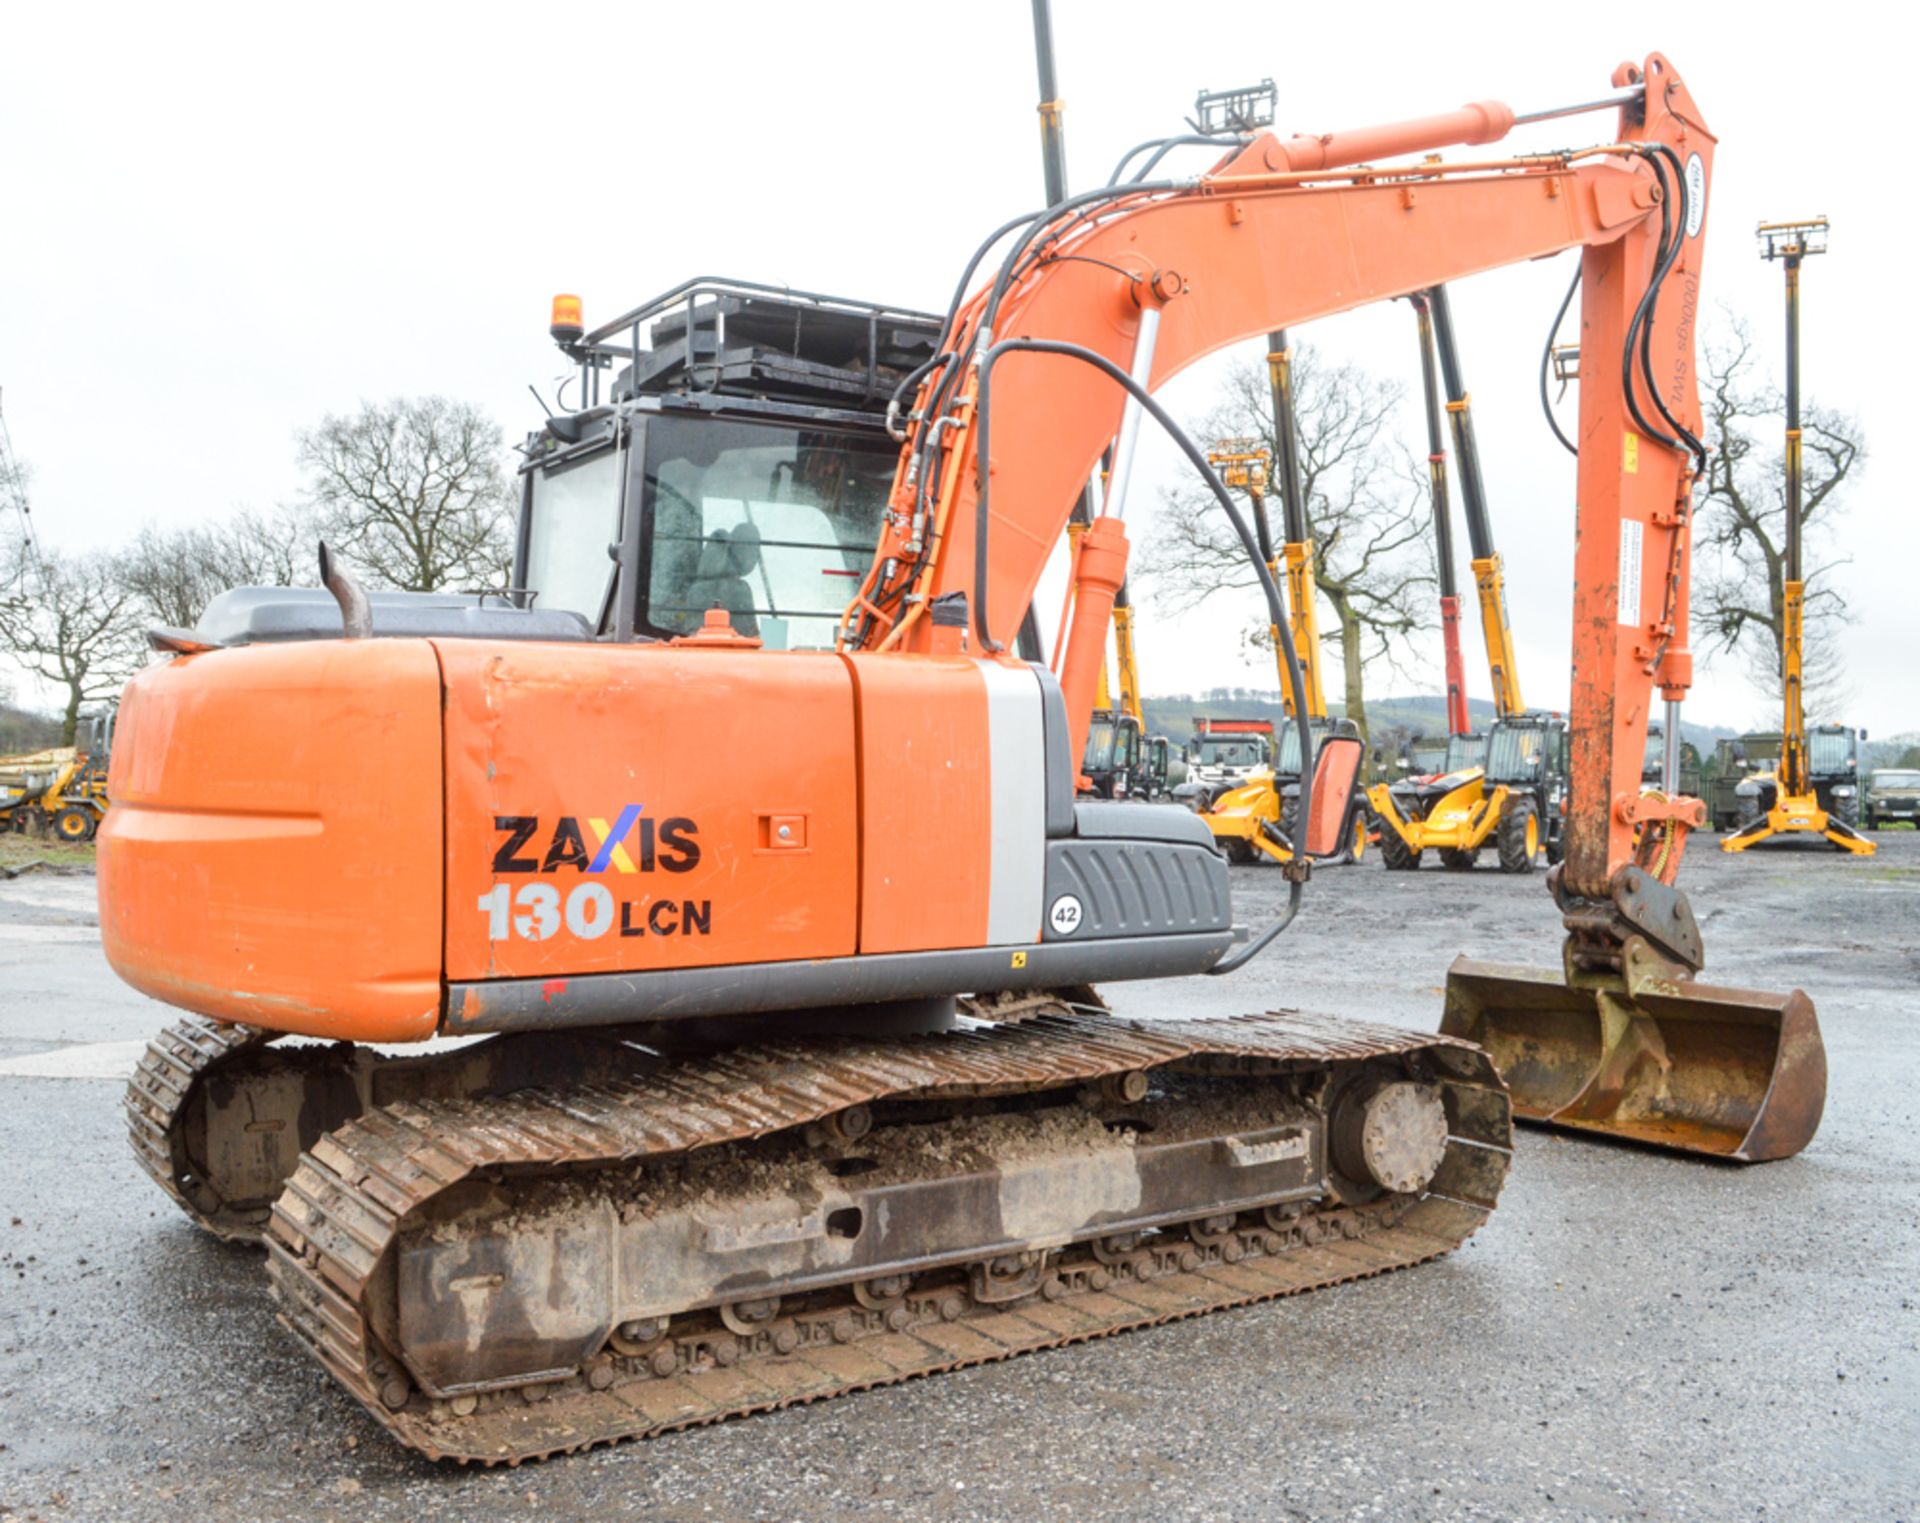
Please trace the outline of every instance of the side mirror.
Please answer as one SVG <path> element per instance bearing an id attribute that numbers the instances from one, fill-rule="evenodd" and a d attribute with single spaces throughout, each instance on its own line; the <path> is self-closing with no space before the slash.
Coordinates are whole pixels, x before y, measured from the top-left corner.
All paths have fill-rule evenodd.
<path id="1" fill-rule="evenodd" d="M 1357 737 L 1331 736 L 1321 742 L 1315 766 L 1310 815 L 1306 823 L 1304 848 L 1309 856 L 1331 857 L 1344 848 L 1344 830 L 1364 751 Z"/>

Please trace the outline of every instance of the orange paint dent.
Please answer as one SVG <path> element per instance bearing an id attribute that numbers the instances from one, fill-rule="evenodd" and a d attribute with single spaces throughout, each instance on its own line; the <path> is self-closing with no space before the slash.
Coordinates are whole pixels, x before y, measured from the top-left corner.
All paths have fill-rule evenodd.
<path id="1" fill-rule="evenodd" d="M 441 833 L 439 669 L 425 641 L 312 642 L 207 653 L 148 668 L 129 684 L 119 712 L 109 787 L 114 801 L 100 832 L 98 883 L 103 944 L 116 973 L 150 996 L 211 1017 L 326 1038 L 402 1042 L 432 1035 L 440 1015 Z"/>
<path id="2" fill-rule="evenodd" d="M 846 657 L 858 694 L 861 806 L 867 844 L 861 868 L 861 952 L 877 953 L 978 946 L 986 940 L 990 890 L 992 808 L 987 689 L 975 662 L 965 658 L 910 658 L 878 654 Z"/>

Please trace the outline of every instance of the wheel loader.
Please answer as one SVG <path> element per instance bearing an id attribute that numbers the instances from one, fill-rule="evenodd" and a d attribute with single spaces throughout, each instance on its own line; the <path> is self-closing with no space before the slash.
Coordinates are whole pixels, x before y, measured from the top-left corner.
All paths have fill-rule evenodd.
<path id="1" fill-rule="evenodd" d="M 431 1457 L 510 1465 L 1336 1284 L 1444 1255 L 1493 1211 L 1510 1162 L 1510 1113 L 1752 1159 L 1795 1152 L 1818 1123 L 1818 1033 L 1808 1001 L 1697 985 L 1699 938 L 1673 875 L 1698 803 L 1637 795 L 1648 695 L 1686 686 L 1684 622 L 1643 632 L 1615 621 L 1619 537 L 1641 534 L 1644 608 L 1665 607 L 1694 473 L 1691 321 L 1714 144 L 1681 76 L 1657 54 L 1616 70 L 1597 148 L 1502 159 L 1487 148 L 1523 119 L 1494 102 L 1389 126 L 1235 146 L 1199 181 L 1140 180 L 1068 197 L 983 242 L 930 343 L 916 314 L 803 293 L 700 280 L 588 330 L 577 298 L 556 301 L 550 332 L 579 371 L 570 398 L 528 441 L 513 596 L 370 594 L 323 548 L 320 591 L 229 592 L 193 630 L 166 629 L 123 700 L 98 871 L 105 951 L 131 985 L 194 1014 L 155 1041 L 127 1093 L 137 1157 L 193 1221 L 264 1245 L 282 1321 L 343 1390 L 400 1441 Z M 1569 925 L 1562 972 L 1455 967 L 1442 1034 L 1285 1010 L 1194 1020 L 1173 991 L 1153 1020 L 1113 1017 L 1094 989 L 1110 979 L 1219 975 L 1265 955 L 1276 998 L 1311 926 L 1309 859 L 1287 863 L 1288 907 L 1262 927 L 1235 925 L 1225 864 L 1190 811 L 1075 797 L 1114 598 L 1127 576 L 1126 504 L 1141 424 L 1166 430 L 1236 531 L 1276 628 L 1288 609 L 1240 508 L 1152 391 L 1198 357 L 1286 324 L 1572 248 L 1586 263 L 1583 352 L 1627 357 L 1582 383 L 1582 476 L 1567 858 L 1551 881 Z M 1036 583 L 1107 451 L 1102 509 L 1084 533 L 1059 674 L 1021 651 Z M 1333 736 L 1300 780 L 1304 844 L 1325 850 L 1346 810 Z M 1298 661 L 1287 672 L 1303 755 L 1310 754 Z M 405 1056 L 428 1037 L 475 1040 Z M 1617 443 L 1643 432 L 1633 473 Z"/>
<path id="2" fill-rule="evenodd" d="M 113 719 L 112 712 L 81 717 L 75 745 L 14 757 L 0 758 L 0 829 L 42 835 L 75 845 L 92 840 L 109 804 L 108 775 Z"/>
<path id="3" fill-rule="evenodd" d="M 1567 728 L 1559 714 L 1530 712 L 1498 718 L 1484 736 L 1455 736 L 1449 750 L 1449 769 L 1439 775 L 1380 783 L 1368 790 L 1367 801 L 1381 827 L 1381 860 L 1390 871 L 1418 869 L 1426 851 L 1435 850 L 1448 870 L 1472 870 L 1484 848 L 1493 846 L 1502 872 L 1532 872 L 1543 857 L 1550 866 L 1563 856 L 1568 772 Z"/>

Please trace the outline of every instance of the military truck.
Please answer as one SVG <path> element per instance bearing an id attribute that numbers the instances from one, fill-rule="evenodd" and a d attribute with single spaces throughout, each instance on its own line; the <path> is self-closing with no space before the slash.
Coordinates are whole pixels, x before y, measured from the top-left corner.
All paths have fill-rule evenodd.
<path id="1" fill-rule="evenodd" d="M 1775 806 L 1778 791 L 1775 773 L 1780 761 L 1782 738 L 1779 732 L 1754 732 L 1720 741 L 1717 752 L 1718 767 L 1708 800 L 1711 826 L 1717 831 L 1731 830 L 1755 819 Z M 1809 779 L 1820 807 L 1849 826 L 1857 826 L 1861 819 L 1859 748 L 1867 734 L 1844 725 L 1826 724 L 1807 728 L 1807 763 Z"/>
<path id="2" fill-rule="evenodd" d="M 1920 829 L 1920 770 L 1901 768 L 1880 768 L 1871 773 L 1863 796 L 1862 813 L 1864 823 L 1869 830 L 1878 830 L 1893 822 L 1904 821 Z"/>
<path id="3" fill-rule="evenodd" d="M 1664 789 L 1665 741 L 1663 724 L 1657 721 L 1649 724 L 1643 768 L 1643 787 Z M 1677 792 L 1688 797 L 1702 798 L 1703 766 L 1701 754 L 1695 744 L 1682 740 Z"/>

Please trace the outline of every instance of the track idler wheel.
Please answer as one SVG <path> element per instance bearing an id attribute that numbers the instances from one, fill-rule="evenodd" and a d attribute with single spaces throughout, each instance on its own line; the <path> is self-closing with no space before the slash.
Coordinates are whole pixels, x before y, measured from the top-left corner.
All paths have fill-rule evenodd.
<path id="1" fill-rule="evenodd" d="M 1349 1179 L 1373 1184 L 1391 1193 L 1411 1194 L 1424 1188 L 1438 1170 L 1448 1145 L 1449 1127 L 1438 1085 L 1397 1078 L 1343 1095 L 1333 1115 L 1331 1143 L 1335 1165 Z"/>

